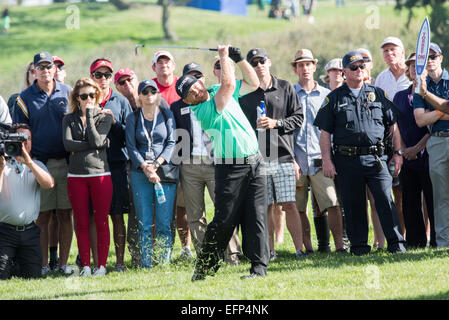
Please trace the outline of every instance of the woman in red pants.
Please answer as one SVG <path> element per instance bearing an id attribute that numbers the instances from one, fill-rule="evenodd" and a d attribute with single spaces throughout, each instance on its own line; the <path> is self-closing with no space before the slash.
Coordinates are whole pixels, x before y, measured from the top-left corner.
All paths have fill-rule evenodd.
<path id="1" fill-rule="evenodd" d="M 68 193 L 74 214 L 76 225 L 75 229 L 79 251 L 83 267 L 80 276 L 90 276 L 92 272 L 90 266 L 89 210 L 89 198 L 92 203 L 97 233 L 98 263 L 94 276 L 104 276 L 106 272 L 106 263 L 108 255 L 110 242 L 110 236 L 108 220 L 108 214 L 112 197 L 112 183 L 107 160 L 106 149 L 108 145 L 107 135 L 110 129 L 113 120 L 111 116 L 103 113 L 99 107 L 100 89 L 97 84 L 88 78 L 83 78 L 77 81 L 70 95 L 70 110 L 63 120 L 63 140 L 65 148 L 70 154 L 68 173 Z"/>

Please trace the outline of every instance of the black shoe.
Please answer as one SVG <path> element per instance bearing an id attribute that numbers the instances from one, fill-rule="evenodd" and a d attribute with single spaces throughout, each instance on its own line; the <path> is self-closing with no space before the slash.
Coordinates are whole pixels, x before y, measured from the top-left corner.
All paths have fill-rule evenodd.
<path id="1" fill-rule="evenodd" d="M 313 255 L 315 253 L 314 250 L 306 250 L 305 253 L 306 256 L 311 255 Z"/>
<path id="2" fill-rule="evenodd" d="M 206 276 L 206 272 L 202 269 L 197 266 L 195 266 L 194 272 L 191 279 L 192 282 L 203 280 L 205 280 Z"/>
<path id="3" fill-rule="evenodd" d="M 343 254 L 347 254 L 348 253 L 346 249 L 344 248 L 342 248 L 335 251 L 338 253 Z"/>
<path id="4" fill-rule="evenodd" d="M 81 271 L 83 268 L 82 262 L 81 261 L 79 253 L 76 258 L 76 264 Z"/>
<path id="5" fill-rule="evenodd" d="M 350 253 L 353 255 L 360 256 L 369 254 L 371 250 L 371 247 L 367 245 L 366 246 L 362 246 L 352 247 L 350 249 Z"/>
<path id="6" fill-rule="evenodd" d="M 253 279 L 263 277 L 264 277 L 266 276 L 261 274 L 255 273 L 250 273 L 249 275 L 245 275 L 240 277 L 240 279 L 244 280 L 249 279 Z"/>
<path id="7" fill-rule="evenodd" d="M 295 253 L 295 257 L 298 261 L 299 260 L 303 259 L 308 255 L 306 254 L 301 250 L 297 250 Z"/>
<path id="8" fill-rule="evenodd" d="M 59 264 L 59 260 L 58 258 L 54 259 L 50 258 L 49 265 L 50 269 L 52 270 L 56 270 Z"/>

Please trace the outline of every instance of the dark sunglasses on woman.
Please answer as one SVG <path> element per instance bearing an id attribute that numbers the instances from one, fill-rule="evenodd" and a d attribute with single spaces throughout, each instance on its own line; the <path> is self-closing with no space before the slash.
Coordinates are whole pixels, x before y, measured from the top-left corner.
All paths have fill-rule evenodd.
<path id="1" fill-rule="evenodd" d="M 84 101 L 89 97 L 92 99 L 94 99 L 96 96 L 96 94 L 94 93 L 85 94 L 87 93 L 79 95 L 80 99 Z"/>
<path id="2" fill-rule="evenodd" d="M 158 91 L 157 89 L 153 88 L 149 89 L 151 88 L 146 88 L 144 89 L 143 89 L 141 93 L 146 96 L 147 95 L 151 92 L 152 95 L 156 94 Z"/>
<path id="3" fill-rule="evenodd" d="M 106 73 L 99 72 L 95 72 L 94 75 L 96 79 L 101 79 L 104 75 L 105 79 L 108 79 L 112 77 L 112 73 L 110 72 L 104 72 Z"/>

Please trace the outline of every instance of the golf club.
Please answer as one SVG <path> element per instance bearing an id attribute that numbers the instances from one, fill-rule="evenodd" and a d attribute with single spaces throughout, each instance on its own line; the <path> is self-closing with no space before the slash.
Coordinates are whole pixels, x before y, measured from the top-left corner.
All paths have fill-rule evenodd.
<path id="1" fill-rule="evenodd" d="M 218 51 L 218 49 L 216 48 L 204 48 L 198 47 L 184 46 L 180 46 L 162 45 L 157 45 L 141 44 L 137 44 L 135 47 L 135 54 L 137 57 L 138 53 L 138 48 L 143 47 L 165 48 L 178 49 L 186 49 L 199 50 Z"/>

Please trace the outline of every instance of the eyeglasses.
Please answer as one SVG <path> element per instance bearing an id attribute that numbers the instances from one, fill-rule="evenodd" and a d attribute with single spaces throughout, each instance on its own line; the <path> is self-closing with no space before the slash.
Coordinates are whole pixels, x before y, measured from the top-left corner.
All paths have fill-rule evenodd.
<path id="1" fill-rule="evenodd" d="M 250 61 L 252 62 L 250 63 L 252 67 L 258 67 L 256 66 L 260 63 L 262 65 L 264 65 L 267 60 L 267 58 L 262 58 L 256 61 L 252 60 L 254 61 Z"/>
<path id="2" fill-rule="evenodd" d="M 53 64 L 48 64 L 46 65 L 40 65 L 36 66 L 36 69 L 40 71 L 46 70 L 44 69 L 51 70 L 53 68 Z"/>
<path id="3" fill-rule="evenodd" d="M 131 82 L 133 78 L 131 77 L 128 78 L 121 81 L 118 81 L 118 84 L 122 86 L 125 85 L 126 82 Z"/>
<path id="4" fill-rule="evenodd" d="M 152 95 L 154 95 L 159 91 L 155 88 L 151 88 L 151 89 L 147 87 L 148 88 L 143 89 L 141 93 L 141 94 L 145 96 L 149 94 L 151 92 Z"/>
<path id="5" fill-rule="evenodd" d="M 57 68 L 60 70 L 64 70 L 64 66 L 62 65 L 57 65 Z"/>
<path id="6" fill-rule="evenodd" d="M 101 79 L 104 75 L 105 79 L 108 79 L 112 77 L 112 73 L 110 72 L 100 73 L 102 72 L 95 72 L 94 75 L 96 79 Z"/>
<path id="7" fill-rule="evenodd" d="M 79 95 L 80 99 L 84 101 L 88 99 L 89 96 L 92 100 L 93 99 L 96 97 L 96 93 L 90 92 L 92 93 L 86 94 L 88 93 L 82 94 Z"/>
<path id="8" fill-rule="evenodd" d="M 363 57 L 363 60 L 366 62 L 371 62 L 372 60 L 368 57 Z"/>
<path id="9" fill-rule="evenodd" d="M 439 56 L 439 54 L 432 54 L 434 55 L 429 55 L 429 57 L 428 58 L 432 60 L 436 60 Z"/>
<path id="10" fill-rule="evenodd" d="M 360 68 L 361 70 L 365 69 L 365 64 L 361 64 L 359 65 L 350 65 L 349 68 L 351 71 L 355 71 Z"/>
<path id="11" fill-rule="evenodd" d="M 221 68 L 221 67 L 220 63 L 216 63 L 214 66 L 215 71 L 216 70 L 220 70 Z"/>

